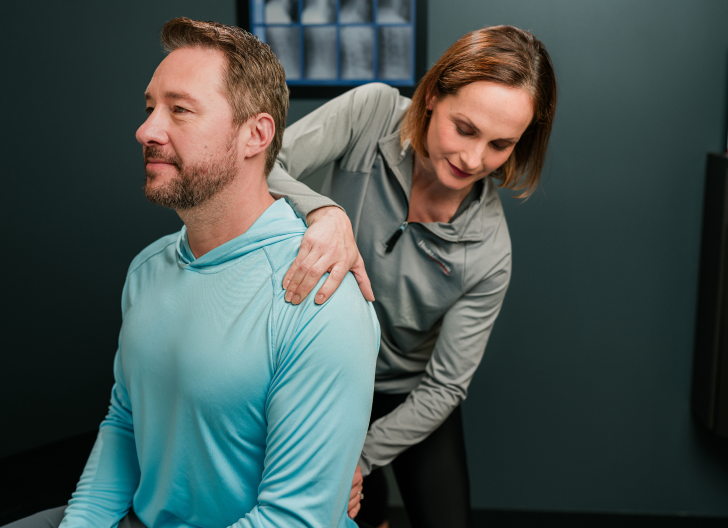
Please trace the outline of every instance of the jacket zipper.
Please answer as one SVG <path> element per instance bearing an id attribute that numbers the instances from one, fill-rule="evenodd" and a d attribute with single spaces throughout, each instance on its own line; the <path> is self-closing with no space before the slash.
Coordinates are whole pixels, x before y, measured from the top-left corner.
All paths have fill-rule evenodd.
<path id="1" fill-rule="evenodd" d="M 407 221 L 404 221 L 386 243 L 386 248 L 385 253 L 388 253 L 392 251 L 395 245 L 403 233 L 408 223 Z"/>

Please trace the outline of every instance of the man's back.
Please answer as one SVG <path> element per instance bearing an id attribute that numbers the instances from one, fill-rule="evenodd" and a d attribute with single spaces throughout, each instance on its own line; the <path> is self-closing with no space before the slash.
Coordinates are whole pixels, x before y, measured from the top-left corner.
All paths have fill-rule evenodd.
<path id="1" fill-rule="evenodd" d="M 367 429 L 379 332 L 373 309 L 363 299 L 351 275 L 324 306 L 313 304 L 313 296 L 298 307 L 285 302 L 281 278 L 296 255 L 305 226 L 282 199 L 271 205 L 247 232 L 195 260 L 186 244 L 185 233 L 164 237 L 144 250 L 131 264 L 123 294 L 123 322 L 115 365 L 116 384 L 112 392 L 112 405 L 62 526 L 111 525 L 124 515 L 132 498 L 135 513 L 150 528 L 161 526 L 345 526 L 350 484 Z"/>

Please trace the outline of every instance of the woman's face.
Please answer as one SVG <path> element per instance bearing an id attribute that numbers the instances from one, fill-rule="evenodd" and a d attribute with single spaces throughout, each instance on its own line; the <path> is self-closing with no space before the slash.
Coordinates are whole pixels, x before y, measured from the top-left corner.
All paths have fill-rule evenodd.
<path id="1" fill-rule="evenodd" d="M 465 86 L 454 95 L 448 95 L 440 98 L 432 97 L 428 100 L 428 110 L 432 111 L 427 137 L 428 159 L 422 159 L 425 170 L 434 174 L 442 185 L 453 190 L 461 190 L 470 187 L 476 181 L 483 178 L 499 167 L 508 159 L 516 144 L 529 125 L 533 117 L 533 106 L 531 97 L 525 90 L 485 81 L 478 81 Z"/>

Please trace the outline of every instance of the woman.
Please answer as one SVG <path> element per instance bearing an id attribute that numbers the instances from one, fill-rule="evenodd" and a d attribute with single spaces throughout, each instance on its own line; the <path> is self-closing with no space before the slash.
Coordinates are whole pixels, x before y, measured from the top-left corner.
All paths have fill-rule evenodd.
<path id="1" fill-rule="evenodd" d="M 348 258 L 366 296 L 371 297 L 361 261 L 366 265 L 376 299 L 374 304 L 382 330 L 371 423 L 360 461 L 367 498 L 359 504 L 361 484 L 355 476 L 349 513 L 373 526 L 386 526 L 386 486 L 379 467 L 392 464 L 412 526 L 467 527 L 470 514 L 469 485 L 460 408 L 504 298 L 510 277 L 511 245 L 497 187 L 522 190 L 521 197 L 528 196 L 538 184 L 554 115 L 557 88 L 551 61 L 543 45 L 528 32 L 506 25 L 477 30 L 459 39 L 422 79 L 411 101 L 384 84 L 364 85 L 336 98 L 291 126 L 285 133 L 283 147 L 269 182 L 272 193 L 286 196 L 311 225 L 298 257 L 284 280 L 288 300 L 299 302 L 327 269 L 332 271 L 329 281 L 317 293 L 317 303 L 326 300 L 348 268 L 332 256 L 331 246 L 353 246 L 342 212 L 321 198 L 299 182 L 319 168 L 333 161 L 333 172 L 321 191 L 346 211 L 361 256 L 354 250 Z"/>

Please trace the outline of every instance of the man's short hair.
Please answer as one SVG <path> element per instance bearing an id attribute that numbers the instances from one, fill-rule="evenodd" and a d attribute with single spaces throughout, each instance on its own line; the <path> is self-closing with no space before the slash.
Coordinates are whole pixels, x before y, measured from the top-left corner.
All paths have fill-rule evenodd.
<path id="1" fill-rule="evenodd" d="M 227 62 L 223 75 L 224 86 L 221 87 L 232 108 L 234 126 L 239 127 L 252 117 L 263 112 L 270 114 L 275 122 L 275 135 L 266 152 L 265 175 L 269 174 L 273 167 L 277 156 L 281 148 L 289 102 L 289 91 L 285 81 L 285 73 L 283 67 L 272 51 L 270 47 L 248 32 L 239 28 L 218 23 L 198 21 L 183 17 L 170 20 L 161 30 L 160 40 L 167 54 L 179 48 L 203 48 L 221 50 L 224 54 Z"/>

